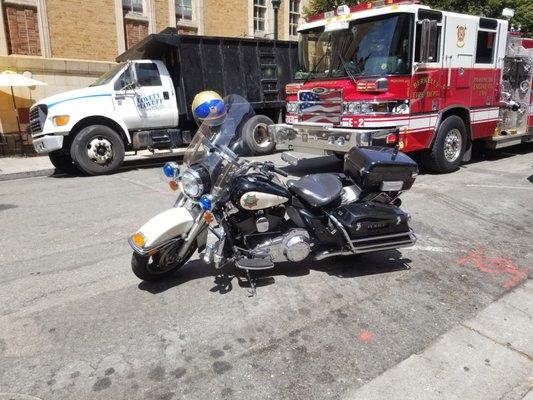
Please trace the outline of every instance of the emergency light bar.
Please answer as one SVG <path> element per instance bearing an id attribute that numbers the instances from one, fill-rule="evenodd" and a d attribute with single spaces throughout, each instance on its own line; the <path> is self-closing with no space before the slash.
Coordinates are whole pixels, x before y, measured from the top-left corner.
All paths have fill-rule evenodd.
<path id="1" fill-rule="evenodd" d="M 362 3 L 350 7 L 346 5 L 338 6 L 336 10 L 312 15 L 307 18 L 307 22 L 310 22 L 328 18 L 332 18 L 336 16 L 347 15 L 350 13 L 367 10 L 371 9 L 384 7 L 392 5 L 405 4 L 417 4 L 421 3 L 417 0 L 377 0 L 375 1 Z"/>

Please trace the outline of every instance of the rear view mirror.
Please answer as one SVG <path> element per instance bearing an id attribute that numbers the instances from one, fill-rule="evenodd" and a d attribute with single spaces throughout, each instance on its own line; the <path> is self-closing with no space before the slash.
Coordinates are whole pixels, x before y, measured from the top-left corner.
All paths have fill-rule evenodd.
<path id="1" fill-rule="evenodd" d="M 423 19 L 421 23 L 420 50 L 420 62 L 423 63 L 434 62 L 433 55 L 432 47 L 435 43 L 437 39 L 437 21 L 427 19 Z"/>

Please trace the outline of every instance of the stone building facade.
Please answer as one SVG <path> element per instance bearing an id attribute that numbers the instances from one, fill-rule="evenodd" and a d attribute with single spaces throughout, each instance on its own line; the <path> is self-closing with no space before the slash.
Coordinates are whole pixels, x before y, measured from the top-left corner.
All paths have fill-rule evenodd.
<path id="1" fill-rule="evenodd" d="M 273 38 L 273 27 L 274 13 L 271 0 L 55 0 L 0 0 L 0 72 L 7 69 L 22 73 L 30 73 L 34 78 L 47 82 L 48 86 L 32 88 L 16 88 L 15 93 L 19 117 L 36 100 L 66 90 L 85 86 L 113 66 L 116 56 L 149 34 L 158 32 L 167 27 L 176 27 L 180 33 L 216 36 Z M 296 27 L 300 19 L 301 12 L 307 0 L 281 0 L 279 12 L 279 39 L 296 40 Z M 17 132 L 17 111 L 13 108 L 10 88 L 0 88 L 0 133 Z"/>

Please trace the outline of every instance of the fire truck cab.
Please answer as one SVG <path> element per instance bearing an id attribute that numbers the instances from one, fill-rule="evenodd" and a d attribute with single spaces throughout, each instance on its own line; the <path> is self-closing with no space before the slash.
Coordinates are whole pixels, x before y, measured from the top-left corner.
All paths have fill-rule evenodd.
<path id="1" fill-rule="evenodd" d="M 270 132 L 277 143 L 297 152 L 342 155 L 354 146 L 398 144 L 403 152 L 423 151 L 421 159 L 429 170 L 441 173 L 454 171 L 461 162 L 469 160 L 473 140 L 483 140 L 487 146 L 498 148 L 532 140 L 533 110 L 532 102 L 533 40 L 522 38 L 509 29 L 509 21 L 435 10 L 423 5 L 404 1 L 386 0 L 379 3 L 365 3 L 350 7 L 342 5 L 334 11 L 310 17 L 307 22 L 299 27 L 299 59 L 305 71 L 300 72 L 300 81 L 286 85 L 286 123 L 270 126 Z M 297 162 L 288 152 L 283 158 L 289 162 Z"/>

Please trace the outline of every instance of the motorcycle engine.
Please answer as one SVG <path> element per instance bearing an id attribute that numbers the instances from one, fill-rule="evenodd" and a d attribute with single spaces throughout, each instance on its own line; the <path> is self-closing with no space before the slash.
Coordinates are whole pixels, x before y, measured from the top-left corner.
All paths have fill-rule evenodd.
<path id="1" fill-rule="evenodd" d="M 256 257 L 270 257 L 273 262 L 285 262 L 289 261 L 294 262 L 298 262 L 307 258 L 311 252 L 311 240 L 307 231 L 303 229 L 295 228 L 283 234 L 267 238 L 257 244 L 252 250 L 253 255 Z"/>

